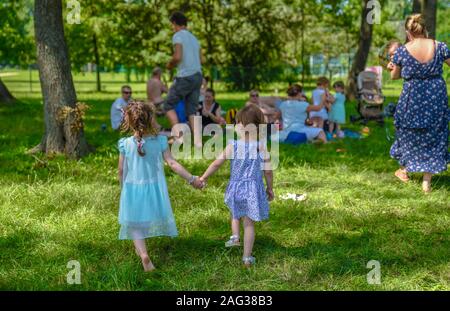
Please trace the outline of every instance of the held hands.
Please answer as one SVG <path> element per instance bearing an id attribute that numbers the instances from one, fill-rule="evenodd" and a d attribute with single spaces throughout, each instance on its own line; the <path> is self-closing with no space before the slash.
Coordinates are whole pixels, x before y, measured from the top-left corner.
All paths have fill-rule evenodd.
<path id="1" fill-rule="evenodd" d="M 207 183 L 207 178 L 205 178 L 202 176 L 198 178 L 200 179 L 199 180 L 202 184 L 202 189 L 204 189 L 206 187 Z"/>
<path id="2" fill-rule="evenodd" d="M 193 175 L 190 180 L 189 183 L 190 185 L 196 189 L 202 189 L 206 186 L 206 182 L 202 179 L 197 176 L 195 176 Z"/>
<path id="3" fill-rule="evenodd" d="M 196 189 L 202 189 L 206 186 L 205 185 L 199 178 L 196 178 L 192 184 L 192 186 Z"/>

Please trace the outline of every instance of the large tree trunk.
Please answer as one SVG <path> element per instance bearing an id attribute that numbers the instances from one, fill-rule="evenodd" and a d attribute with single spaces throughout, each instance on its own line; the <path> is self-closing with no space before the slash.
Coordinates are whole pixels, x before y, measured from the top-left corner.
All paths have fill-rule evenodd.
<path id="1" fill-rule="evenodd" d="M 362 0 L 362 12 L 359 39 L 358 49 L 355 55 L 348 77 L 347 94 L 348 98 L 353 99 L 357 96 L 357 75 L 362 71 L 364 71 L 369 54 L 372 38 L 373 24 L 368 23 L 367 18 L 368 13 L 372 10 L 367 7 L 368 0 Z"/>
<path id="2" fill-rule="evenodd" d="M 0 78 L 0 103 L 7 104 L 11 104 L 15 102 L 16 100 L 9 91 L 6 86 Z"/>
<path id="3" fill-rule="evenodd" d="M 85 139 L 82 119 L 84 107 L 77 102 L 71 71 L 71 67 L 64 35 L 62 13 L 62 0 L 36 0 L 34 16 L 35 26 L 35 34 L 37 50 L 37 60 L 44 104 L 45 133 L 41 142 L 33 151 L 40 150 L 49 154 L 62 153 L 72 158 L 78 158 L 88 153 L 88 145 Z"/>
<path id="4" fill-rule="evenodd" d="M 437 0 L 414 0 L 413 3 L 413 13 L 419 13 L 423 14 L 425 19 L 426 25 L 428 31 L 429 37 L 435 39 L 436 31 L 436 24 L 437 4 Z"/>

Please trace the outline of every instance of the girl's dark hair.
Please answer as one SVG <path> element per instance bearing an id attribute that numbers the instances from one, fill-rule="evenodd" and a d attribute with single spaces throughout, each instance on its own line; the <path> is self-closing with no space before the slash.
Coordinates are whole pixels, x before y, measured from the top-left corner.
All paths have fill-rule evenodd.
<path id="1" fill-rule="evenodd" d="M 179 26 L 187 26 L 187 19 L 185 15 L 181 12 L 178 11 L 173 13 L 172 14 L 169 19 L 171 23 L 174 23 Z"/>
<path id="2" fill-rule="evenodd" d="M 317 81 L 317 85 L 320 86 L 328 85 L 329 84 L 329 80 L 326 77 L 322 76 L 318 78 Z"/>
<path id="3" fill-rule="evenodd" d="M 288 96 L 294 97 L 302 92 L 302 86 L 298 84 L 294 84 L 289 87 L 287 91 Z"/>
<path id="4" fill-rule="evenodd" d="M 215 91 L 211 88 L 207 88 L 205 92 L 211 93 L 213 96 L 214 98 L 215 96 Z"/>
<path id="5" fill-rule="evenodd" d="M 144 156 L 145 152 L 143 149 L 143 145 L 142 140 L 144 134 L 148 134 L 156 136 L 158 132 L 154 125 L 155 120 L 154 107 L 152 104 L 139 100 L 135 100 L 130 102 L 126 107 L 124 113 L 124 121 L 121 128 L 122 132 L 133 132 L 137 140 L 138 144 L 138 153 L 140 156 Z"/>
<path id="6" fill-rule="evenodd" d="M 339 87 L 340 88 L 345 88 L 344 83 L 341 81 L 337 81 L 333 84 L 333 88 Z"/>

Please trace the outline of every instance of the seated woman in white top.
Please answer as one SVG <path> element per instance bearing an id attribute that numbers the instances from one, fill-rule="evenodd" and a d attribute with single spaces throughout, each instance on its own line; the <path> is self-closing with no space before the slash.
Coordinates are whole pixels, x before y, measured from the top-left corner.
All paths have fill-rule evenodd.
<path id="1" fill-rule="evenodd" d="M 279 134 L 280 141 L 284 141 L 288 137 L 289 133 L 294 132 L 305 133 L 309 141 L 317 139 L 325 143 L 327 142 L 326 136 L 323 129 L 304 125 L 307 118 L 307 114 L 312 111 L 320 111 L 324 106 L 324 101 L 318 105 L 310 105 L 305 101 L 303 100 L 302 87 L 296 84 L 289 87 L 287 92 L 288 96 L 288 99 L 280 104 L 279 108 L 281 112 L 282 120 L 282 129 Z"/>

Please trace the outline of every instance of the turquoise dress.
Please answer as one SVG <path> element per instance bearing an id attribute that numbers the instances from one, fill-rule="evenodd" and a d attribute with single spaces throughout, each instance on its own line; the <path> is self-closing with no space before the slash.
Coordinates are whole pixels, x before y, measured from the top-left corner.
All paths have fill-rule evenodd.
<path id="1" fill-rule="evenodd" d="M 164 167 L 162 153 L 168 148 L 167 137 L 159 135 L 157 136 L 145 136 L 144 139 L 143 149 L 146 153 L 143 157 L 138 154 L 136 138 L 132 137 L 124 138 L 120 139 L 118 145 L 120 153 L 124 156 L 123 175 L 122 189 L 120 199 L 119 220 L 120 228 L 119 239 L 123 240 L 127 239 L 131 240 L 142 239 L 157 236 L 177 236 L 177 229 L 170 203 L 164 171 Z"/>
<path id="2" fill-rule="evenodd" d="M 336 123 L 340 124 L 344 124 L 345 122 L 345 95 L 341 93 L 336 93 L 335 96 L 335 101 L 332 105 L 331 110 L 329 114 L 329 120 Z"/>

